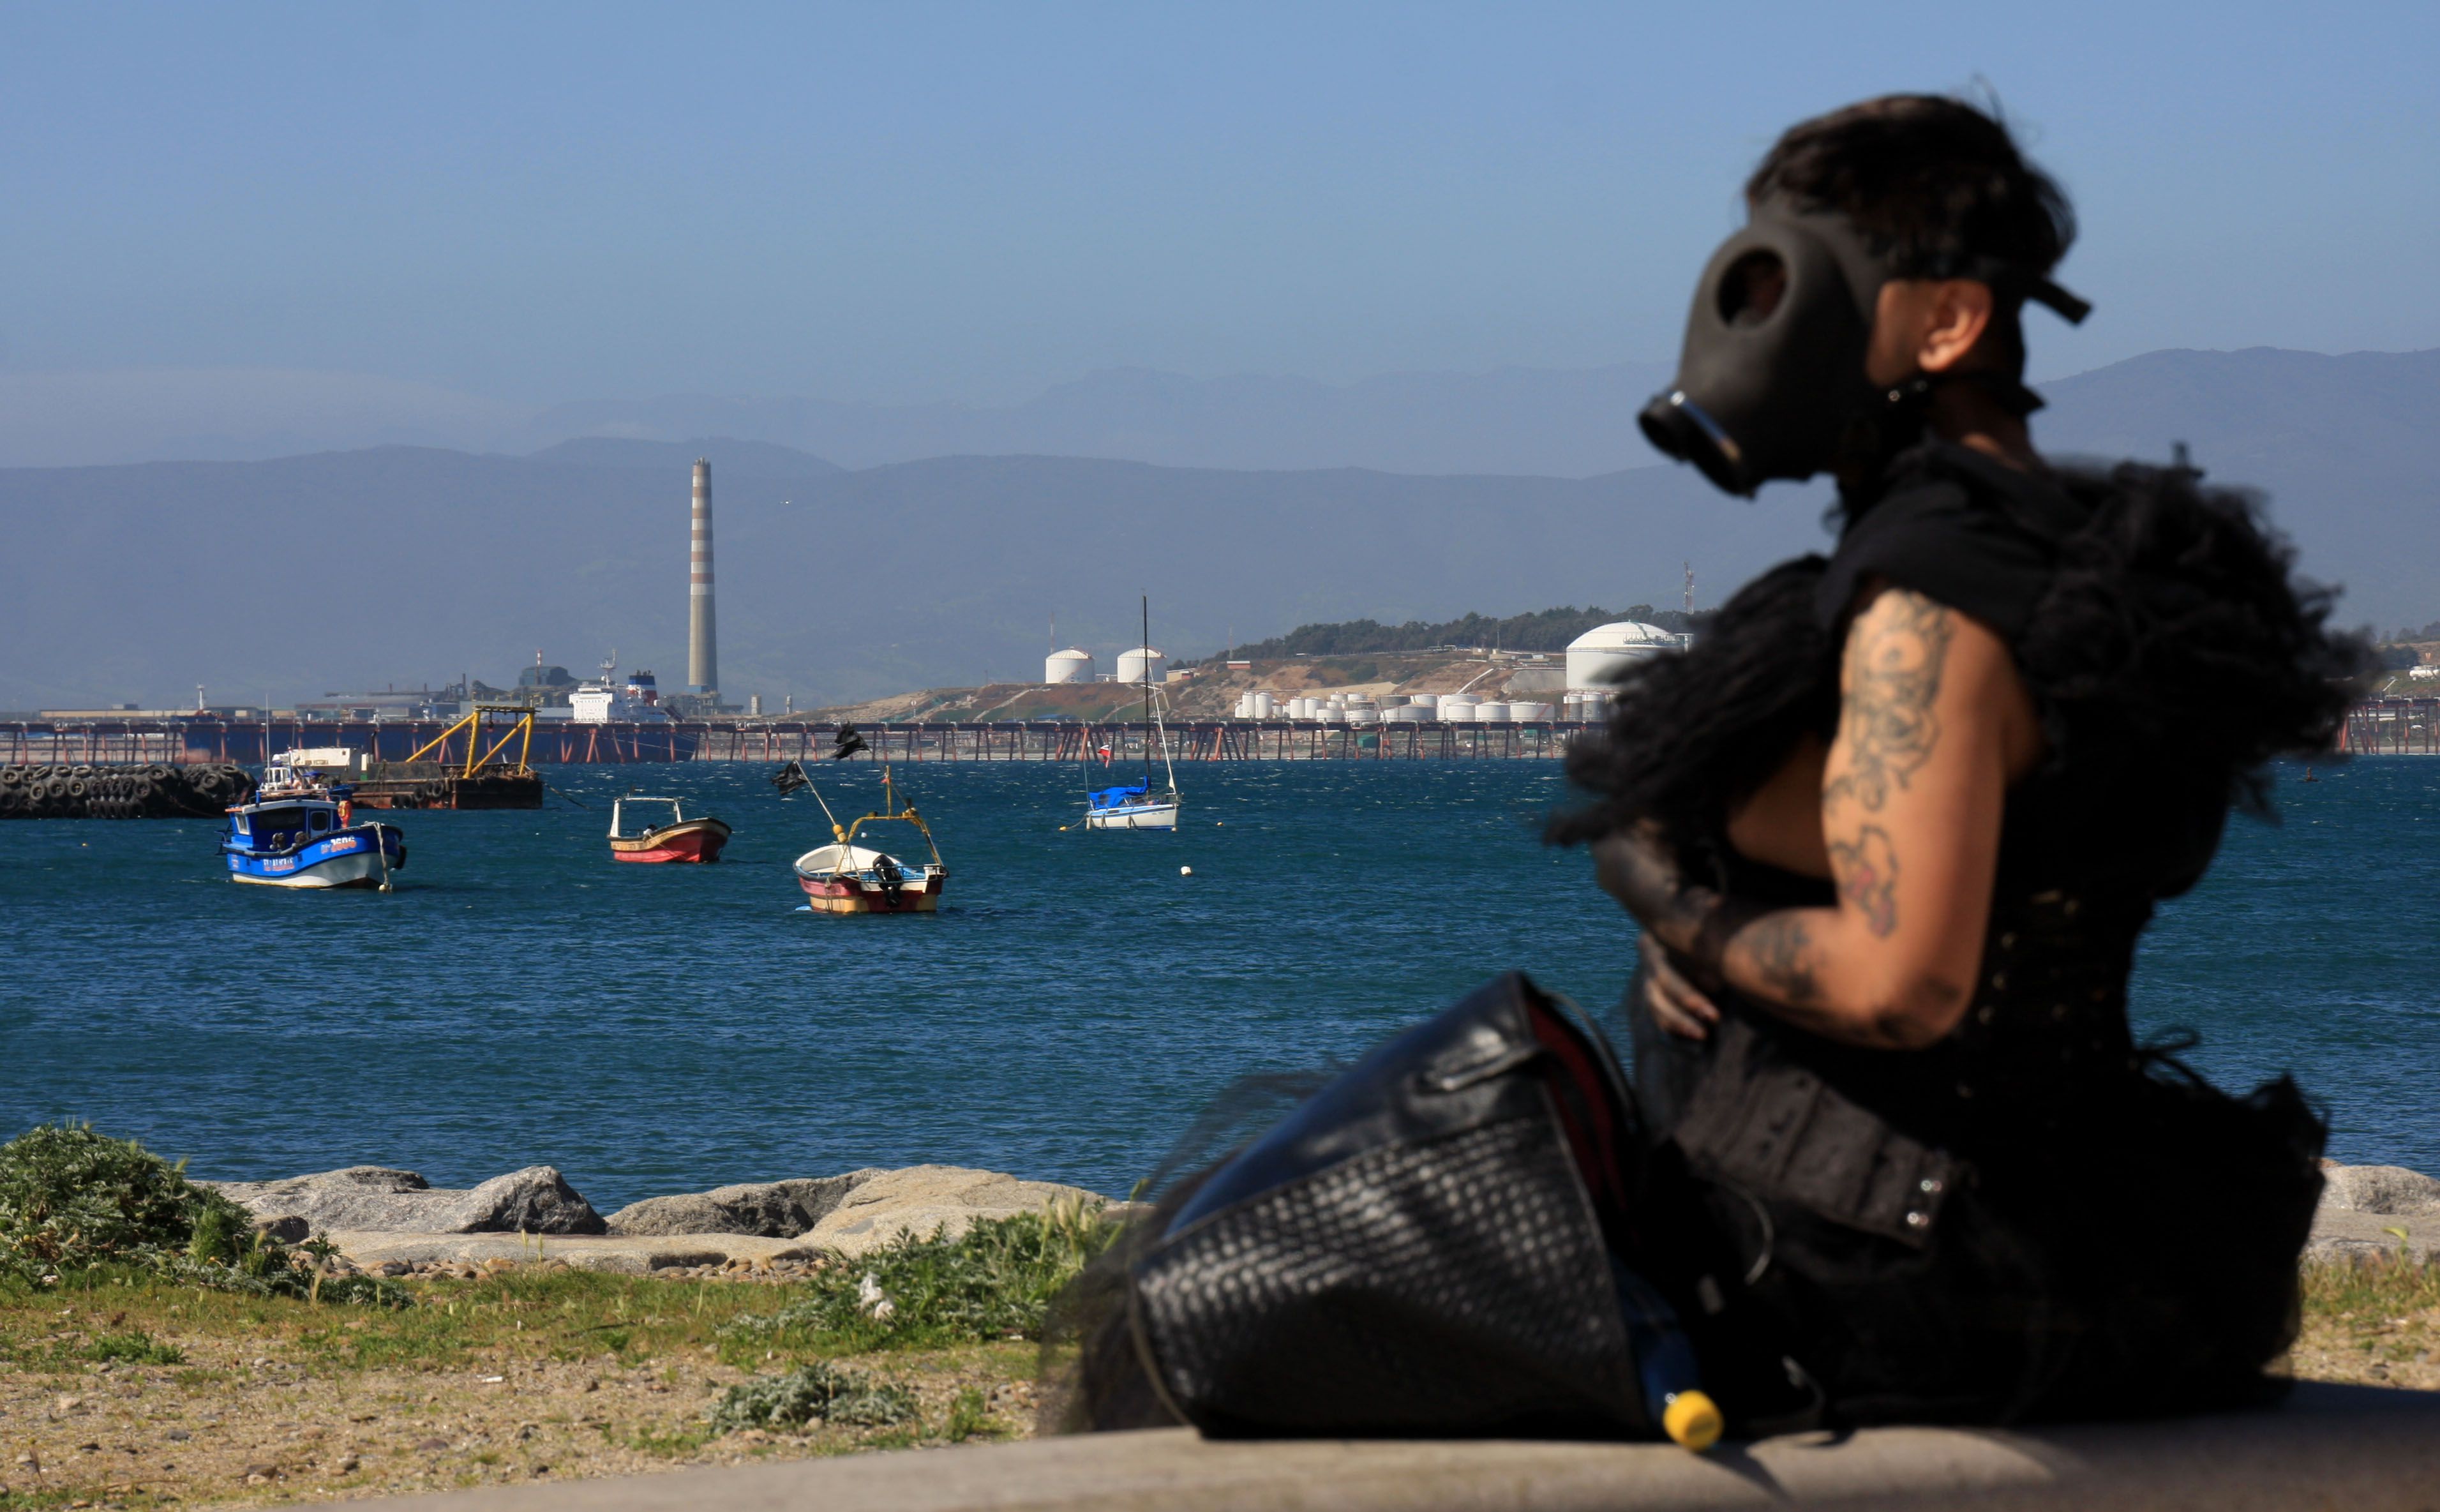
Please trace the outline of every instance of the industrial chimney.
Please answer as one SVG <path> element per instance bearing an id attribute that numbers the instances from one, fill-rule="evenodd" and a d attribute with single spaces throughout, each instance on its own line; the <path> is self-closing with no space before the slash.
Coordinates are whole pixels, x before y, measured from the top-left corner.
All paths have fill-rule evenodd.
<path id="1" fill-rule="evenodd" d="M 690 608 L 689 693 L 712 693 L 717 691 L 710 467 L 707 459 L 698 459 L 693 465 L 690 563 Z"/>

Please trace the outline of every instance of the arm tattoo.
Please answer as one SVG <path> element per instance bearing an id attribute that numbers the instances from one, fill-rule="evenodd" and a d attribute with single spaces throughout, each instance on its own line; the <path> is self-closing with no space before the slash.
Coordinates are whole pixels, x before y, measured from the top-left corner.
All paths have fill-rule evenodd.
<path id="1" fill-rule="evenodd" d="M 1738 933 L 1736 944 L 1747 952 L 1758 979 L 1782 1000 L 1793 1006 L 1809 1006 L 1819 1000 L 1820 990 L 1811 957 L 1811 941 L 1799 915 L 1793 911 L 1780 911 L 1759 917 Z"/>
<path id="2" fill-rule="evenodd" d="M 1826 844 L 1841 897 L 1860 912 L 1874 936 L 1885 938 L 1893 932 L 1898 922 L 1894 887 L 1898 865 L 1889 835 L 1880 825 L 1866 825 L 1853 842 L 1833 839 Z"/>
<path id="3" fill-rule="evenodd" d="M 1849 768 L 1822 790 L 1825 810 L 1834 801 L 1853 798 L 1868 811 L 1880 811 L 1892 787 L 1902 788 L 1931 753 L 1942 729 L 1933 710 L 1953 629 L 1951 614 L 1945 606 L 1907 590 L 1889 590 L 1874 604 L 1869 624 L 1851 630 L 1845 654 L 1846 687 L 1842 694 L 1840 734 L 1848 746 Z"/>

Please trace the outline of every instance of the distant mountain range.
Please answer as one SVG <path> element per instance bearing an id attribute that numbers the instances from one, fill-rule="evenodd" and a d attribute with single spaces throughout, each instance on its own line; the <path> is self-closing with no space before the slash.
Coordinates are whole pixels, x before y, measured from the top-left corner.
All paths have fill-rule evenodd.
<path id="1" fill-rule="evenodd" d="M 1631 423 L 1623 423 L 1668 377 L 1665 364 L 1624 364 L 1579 370 L 1504 369 L 1483 374 L 1417 373 L 1378 377 L 1344 387 L 1259 374 L 1202 380 L 1143 369 L 1102 371 L 1009 406 L 910 405 L 676 396 L 639 402 L 597 402 L 558 406 L 534 417 L 534 433 L 670 439 L 705 436 L 749 437 L 786 444 L 854 469 L 949 455 L 1033 455 L 1120 459 L 1176 467 L 1286 471 L 1357 466 L 1397 474 L 1586 477 L 1660 462 Z"/>
<path id="2" fill-rule="evenodd" d="M 688 462 L 700 454 L 714 461 L 724 687 L 809 705 L 1033 673 L 1057 613 L 1060 638 L 1104 653 L 1133 642 L 1136 593 L 1153 594 L 1156 642 L 1193 657 L 1316 621 L 1513 615 L 1562 603 L 1678 603 L 1682 562 L 1694 562 L 1703 606 L 1772 559 L 1822 544 L 1821 488 L 1771 492 L 1757 505 L 1719 498 L 1685 469 L 1645 466 L 1586 477 L 1412 476 L 1364 469 L 1224 470 L 1054 456 L 955 456 L 853 469 L 770 440 L 591 437 L 515 457 L 399 445 L 263 460 L 0 470 L 0 707 L 186 702 L 200 680 L 214 699 L 288 697 L 475 675 L 503 683 L 534 653 L 583 673 L 610 650 L 677 683 L 683 669 Z M 2181 439 L 2216 479 L 2263 485 L 2312 573 L 2348 585 L 2346 619 L 2422 624 L 2440 608 L 2440 352 L 2346 355 L 2161 352 L 2054 384 L 2036 431 L 2052 450 L 2162 457 Z M 1567 429 L 1616 447 L 1644 384 L 1624 369 L 1577 390 Z M 1417 457 L 1440 413 L 1423 405 L 1409 426 Z M 1275 441 L 1288 450 L 1327 439 L 1310 426 Z"/>

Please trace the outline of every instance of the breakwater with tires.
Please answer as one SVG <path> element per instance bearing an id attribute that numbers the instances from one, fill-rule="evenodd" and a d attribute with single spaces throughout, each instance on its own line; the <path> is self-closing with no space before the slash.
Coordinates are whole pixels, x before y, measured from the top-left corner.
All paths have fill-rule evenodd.
<path id="1" fill-rule="evenodd" d="M 158 762 L 127 764 L 51 763 L 0 765 L 0 819 L 114 819 L 216 817 L 230 804 L 242 802 L 255 791 L 256 782 L 243 767 L 231 764 L 171 765 Z"/>

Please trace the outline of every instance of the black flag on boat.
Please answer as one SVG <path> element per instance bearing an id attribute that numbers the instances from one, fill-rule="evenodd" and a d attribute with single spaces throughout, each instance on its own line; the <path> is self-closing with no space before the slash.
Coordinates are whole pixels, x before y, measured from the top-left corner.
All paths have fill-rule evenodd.
<path id="1" fill-rule="evenodd" d="M 844 760 L 858 752 L 870 750 L 867 744 L 852 724 L 843 724 L 837 731 L 832 760 Z"/>
<path id="2" fill-rule="evenodd" d="M 782 798 L 788 796 L 797 790 L 810 785 L 810 782 L 798 762 L 792 760 L 772 775 L 770 781 Z"/>

